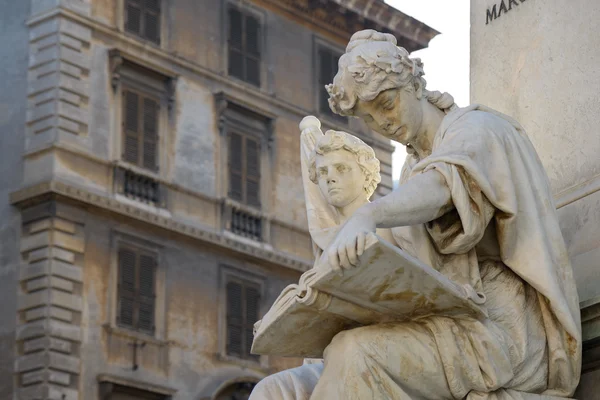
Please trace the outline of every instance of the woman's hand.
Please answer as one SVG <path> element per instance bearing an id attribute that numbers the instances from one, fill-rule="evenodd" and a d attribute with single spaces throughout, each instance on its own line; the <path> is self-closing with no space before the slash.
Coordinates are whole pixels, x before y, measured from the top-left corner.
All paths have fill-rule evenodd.
<path id="1" fill-rule="evenodd" d="M 359 209 L 355 214 L 346 221 L 329 247 L 323 256 L 327 257 L 331 268 L 340 274 L 343 274 L 343 270 L 357 265 L 358 259 L 363 253 L 368 236 L 374 234 L 376 229 L 376 225 L 374 220 L 367 210 Z"/>

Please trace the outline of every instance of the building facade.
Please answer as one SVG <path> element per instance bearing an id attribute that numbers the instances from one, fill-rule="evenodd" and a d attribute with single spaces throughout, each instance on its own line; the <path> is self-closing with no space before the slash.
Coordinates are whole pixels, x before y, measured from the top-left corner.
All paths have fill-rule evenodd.
<path id="1" fill-rule="evenodd" d="M 0 47 L 0 151 L 0 277 L 1 320 L 0 329 L 0 398 L 29 400 L 242 399 L 266 374 L 299 364 L 300 360 L 250 355 L 253 324 L 269 307 L 284 286 L 294 281 L 313 263 L 300 174 L 298 122 L 306 115 L 318 115 L 326 128 L 350 131 L 372 145 L 381 161 L 383 178 L 376 195 L 387 194 L 392 188 L 390 142 L 371 134 L 361 121 L 337 117 L 328 109 L 323 85 L 330 82 L 337 69 L 337 61 L 353 31 L 368 28 L 391 32 L 408 51 L 422 49 L 437 32 L 379 0 L 38 0 L 2 1 L 0 24 L 3 41 Z"/>
<path id="2" fill-rule="evenodd" d="M 583 0 L 572 1 L 567 8 L 562 1 L 491 0 L 479 1 L 471 0 L 471 102 L 485 104 L 515 118 L 523 125 L 532 141 L 549 176 L 562 230 L 573 267 L 580 300 L 583 340 L 583 360 L 581 381 L 575 397 L 582 400 L 599 398 L 600 389 L 600 221 L 600 140 L 598 132 L 600 76 L 596 73 L 600 52 L 596 21 L 600 18 L 600 3 Z"/>

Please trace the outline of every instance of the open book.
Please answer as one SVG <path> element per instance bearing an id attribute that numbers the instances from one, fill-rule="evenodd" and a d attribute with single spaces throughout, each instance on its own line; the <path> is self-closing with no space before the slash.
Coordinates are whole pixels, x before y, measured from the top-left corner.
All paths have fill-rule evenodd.
<path id="1" fill-rule="evenodd" d="M 365 250 L 356 267 L 347 270 L 341 275 L 332 270 L 324 257 L 313 268 L 302 275 L 298 283 L 285 288 L 262 320 L 256 323 L 252 353 L 301 357 L 321 357 L 325 348 L 337 333 L 355 327 L 387 322 L 414 320 L 431 315 L 484 317 L 486 312 L 480 306 L 484 300 L 469 286 L 459 286 L 437 271 L 375 235 L 368 238 Z"/>

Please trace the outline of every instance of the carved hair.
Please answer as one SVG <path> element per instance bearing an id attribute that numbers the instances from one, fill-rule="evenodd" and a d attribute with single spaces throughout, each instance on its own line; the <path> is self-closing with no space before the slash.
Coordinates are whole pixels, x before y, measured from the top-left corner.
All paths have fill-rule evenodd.
<path id="1" fill-rule="evenodd" d="M 358 138 L 345 132 L 341 131 L 328 130 L 325 134 L 318 139 L 309 160 L 309 178 L 313 183 L 318 184 L 318 178 L 316 168 L 316 154 L 323 155 L 331 152 L 342 149 L 350 152 L 355 155 L 356 161 L 365 177 L 365 183 L 364 188 L 368 200 L 371 197 L 381 179 L 380 170 L 380 163 L 371 147 Z"/>
<path id="2" fill-rule="evenodd" d="M 424 78 L 423 64 L 419 58 L 410 58 L 407 50 L 398 46 L 396 39 L 393 35 L 368 29 L 356 32 L 351 38 L 347 46 L 345 54 L 340 57 L 339 64 L 339 70 L 334 78 L 333 83 L 325 86 L 330 96 L 329 101 L 330 108 L 338 114 L 352 117 L 357 100 L 372 101 L 384 90 L 403 88 L 413 90 L 419 85 L 428 101 L 442 110 L 446 113 L 458 107 L 450 94 L 426 90 L 426 82 Z"/>

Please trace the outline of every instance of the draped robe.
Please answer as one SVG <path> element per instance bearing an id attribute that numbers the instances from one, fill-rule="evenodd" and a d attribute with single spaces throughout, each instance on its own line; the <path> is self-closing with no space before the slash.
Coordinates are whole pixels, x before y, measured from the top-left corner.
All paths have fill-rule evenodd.
<path id="1" fill-rule="evenodd" d="M 535 150 L 520 125 L 508 117 L 478 104 L 448 113 L 435 136 L 431 155 L 421 160 L 412 155 L 408 157 L 403 169 L 401 183 L 431 169 L 441 173 L 451 193 L 454 210 L 427 224 L 392 229 L 395 240 L 402 249 L 437 269 L 456 282 L 470 285 L 486 297 L 485 305 L 489 318 L 482 320 L 433 316 L 406 323 L 384 324 L 357 328 L 337 334 L 325 351 L 323 364 L 308 364 L 267 377 L 257 385 L 250 399 L 304 400 L 309 399 L 513 399 L 548 398 L 539 395 L 565 397 L 573 394 L 580 376 L 581 334 L 577 294 L 570 264 L 558 222 L 547 177 Z"/>

